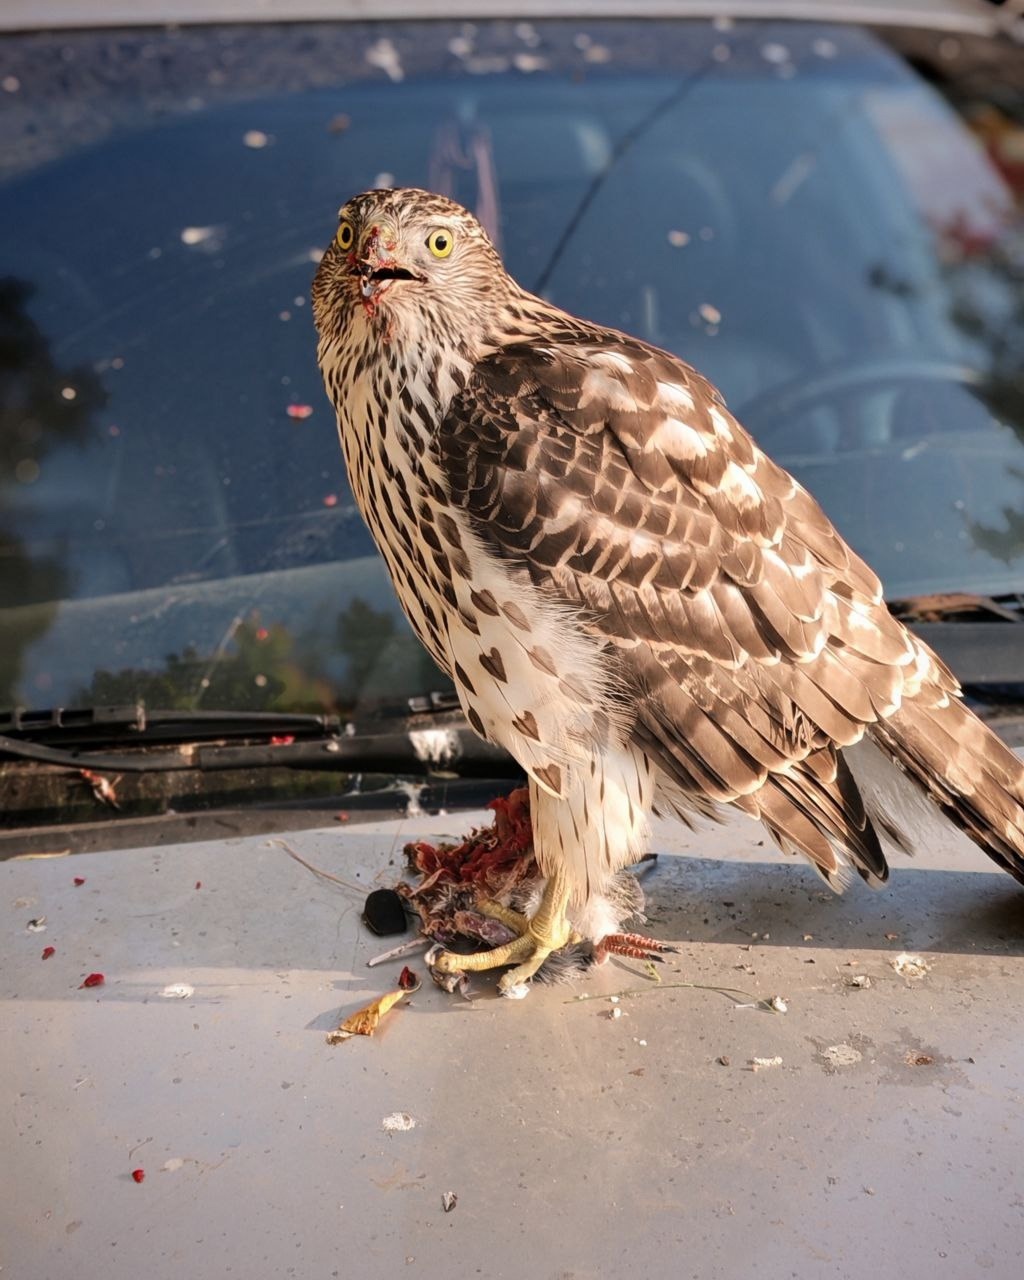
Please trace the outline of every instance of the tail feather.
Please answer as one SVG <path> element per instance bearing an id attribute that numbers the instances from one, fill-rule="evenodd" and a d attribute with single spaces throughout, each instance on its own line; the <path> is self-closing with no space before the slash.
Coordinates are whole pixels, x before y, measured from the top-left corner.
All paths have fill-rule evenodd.
<path id="1" fill-rule="evenodd" d="M 906 700 L 896 713 L 870 727 L 870 735 L 881 750 L 921 787 L 936 806 L 1007 872 L 1024 885 L 1024 762 L 959 699 L 943 697 L 927 701 L 922 696 Z M 897 832 L 911 846 L 915 840 L 905 826 Z"/>

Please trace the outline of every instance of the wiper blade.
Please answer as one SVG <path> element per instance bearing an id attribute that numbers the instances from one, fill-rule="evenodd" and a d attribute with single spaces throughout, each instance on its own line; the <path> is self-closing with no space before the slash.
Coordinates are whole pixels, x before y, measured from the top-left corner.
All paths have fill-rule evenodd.
<path id="1" fill-rule="evenodd" d="M 150 710 L 139 704 L 95 706 L 85 708 L 15 709 L 0 712 L 0 735 L 36 742 L 102 746 L 124 742 L 138 744 L 232 737 L 340 732 L 343 725 L 337 716 L 295 713 L 173 709 Z"/>
<path id="2" fill-rule="evenodd" d="M 975 621 L 993 621 L 1024 622 L 1024 595 L 1015 593 L 997 596 L 991 596 L 965 592 L 944 592 L 919 595 L 887 601 L 890 611 L 900 620 L 906 622 Z"/>
<path id="3" fill-rule="evenodd" d="M 226 770 L 268 767 L 323 769 L 352 773 L 518 777 L 521 771 L 505 752 L 480 740 L 470 729 L 459 724 L 427 728 L 411 727 L 402 732 L 358 733 L 335 716 L 281 713 L 150 711 L 140 707 L 0 713 L 0 757 L 93 772 L 140 773 Z M 114 753 L 101 748 L 112 746 L 131 747 Z M 242 742 L 224 742 L 231 738 L 248 739 Z"/>

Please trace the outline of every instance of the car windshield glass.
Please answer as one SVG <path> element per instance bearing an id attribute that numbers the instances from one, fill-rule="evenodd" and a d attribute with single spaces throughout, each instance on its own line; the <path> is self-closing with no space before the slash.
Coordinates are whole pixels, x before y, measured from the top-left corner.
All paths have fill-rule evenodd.
<path id="1" fill-rule="evenodd" d="M 879 569 L 891 597 L 954 589 L 995 594 L 1024 590 L 1024 248 L 1018 210 L 1024 175 L 1019 66 L 988 41 L 823 25 L 622 22 L 618 23 L 292 25 L 18 35 L 2 39 L 0 144 L 0 706 L 146 702 L 154 706 L 352 712 L 448 685 L 413 640 L 351 498 L 316 364 L 308 286 L 340 204 L 359 189 L 394 184 L 432 187 L 468 204 L 491 230 L 513 275 L 563 307 L 667 347 L 711 376 L 761 443 L 815 492 L 846 538 Z"/>

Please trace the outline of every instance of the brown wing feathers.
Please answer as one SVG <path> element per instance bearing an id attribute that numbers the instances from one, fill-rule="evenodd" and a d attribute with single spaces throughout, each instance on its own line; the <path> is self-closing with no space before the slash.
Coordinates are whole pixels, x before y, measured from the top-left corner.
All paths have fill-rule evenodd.
<path id="1" fill-rule="evenodd" d="M 581 326 L 555 334 L 551 342 L 506 348 L 482 362 L 440 429 L 437 448 L 453 499 L 475 517 L 482 534 L 498 552 L 522 564 L 542 590 L 580 607 L 588 628 L 606 642 L 635 717 L 634 738 L 678 789 L 701 799 L 732 802 L 764 821 L 782 845 L 805 851 L 830 879 L 842 875 L 835 848 L 844 848 L 862 876 L 884 880 L 886 862 L 853 777 L 836 748 L 856 742 L 867 726 L 875 726 L 880 746 L 926 786 L 948 814 L 1018 878 L 1024 868 L 1024 813 L 1020 763 L 950 694 L 956 682 L 886 611 L 875 575 L 850 551 L 811 497 L 757 449 L 707 381 L 674 358 L 620 335 Z M 959 765 L 957 741 L 969 741 L 975 758 Z"/>

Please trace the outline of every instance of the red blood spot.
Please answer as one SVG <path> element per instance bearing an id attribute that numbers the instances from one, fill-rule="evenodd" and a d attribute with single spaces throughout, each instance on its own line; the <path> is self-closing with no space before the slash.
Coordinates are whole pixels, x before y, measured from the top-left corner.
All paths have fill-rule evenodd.
<path id="1" fill-rule="evenodd" d="M 291 734 L 280 734 L 278 735 L 272 735 L 270 739 L 270 744 L 276 746 L 291 745 L 295 740 L 295 735 Z"/>
<path id="2" fill-rule="evenodd" d="M 202 882 L 198 879 L 195 883 L 195 889 L 197 890 L 201 889 L 202 885 Z"/>
<path id="3" fill-rule="evenodd" d="M 105 983 L 105 976 L 101 973 L 90 973 L 84 980 L 79 989 L 98 987 Z"/>
<path id="4" fill-rule="evenodd" d="M 79 886 L 83 885 L 86 881 L 84 877 L 79 877 L 75 876 L 73 880 L 74 886 Z"/>
<path id="5" fill-rule="evenodd" d="M 41 956 L 42 960 L 47 960 L 55 954 L 55 947 L 51 945 L 44 948 Z"/>
<path id="6" fill-rule="evenodd" d="M 418 980 L 414 972 L 408 966 L 404 966 L 398 979 L 399 987 L 403 990 L 410 990 L 418 986 Z"/>
<path id="7" fill-rule="evenodd" d="M 131 1171 L 131 1176 L 134 1182 L 141 1183 L 145 1180 L 145 1171 L 141 1168 Z"/>
<path id="8" fill-rule="evenodd" d="M 304 420 L 310 417 L 314 411 L 312 406 L 305 404 L 288 404 L 286 411 L 288 416 L 293 419 L 298 420 Z"/>
<path id="9" fill-rule="evenodd" d="M 336 506 L 338 502 L 338 496 L 334 493 L 330 493 L 323 498 L 323 505 L 330 507 Z"/>
<path id="10" fill-rule="evenodd" d="M 256 632 L 256 639 L 261 642 L 265 641 L 269 638 L 270 632 L 266 627 L 260 627 Z"/>

